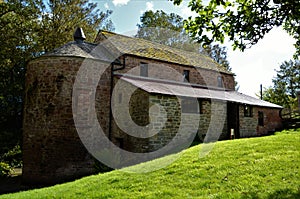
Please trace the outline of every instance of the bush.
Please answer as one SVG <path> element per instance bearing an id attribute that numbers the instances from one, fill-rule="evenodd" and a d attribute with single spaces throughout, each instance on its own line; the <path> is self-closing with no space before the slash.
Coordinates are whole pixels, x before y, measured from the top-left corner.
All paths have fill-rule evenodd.
<path id="1" fill-rule="evenodd" d="M 10 165 L 8 166 L 15 167 L 22 167 L 22 154 L 21 150 L 20 145 L 16 145 L 13 149 L 10 150 L 1 157 L 1 161 L 6 163 Z"/>
<path id="2" fill-rule="evenodd" d="M 12 169 L 9 164 L 4 162 L 0 162 L 0 177 L 5 177 L 9 176 L 12 170 Z"/>

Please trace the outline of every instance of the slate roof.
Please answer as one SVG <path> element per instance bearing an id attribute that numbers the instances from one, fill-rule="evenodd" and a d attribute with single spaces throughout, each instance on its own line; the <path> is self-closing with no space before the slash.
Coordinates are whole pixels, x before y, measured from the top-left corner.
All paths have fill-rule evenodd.
<path id="1" fill-rule="evenodd" d="M 121 54 L 134 55 L 152 59 L 161 60 L 178 64 L 207 69 L 214 70 L 220 72 L 230 74 L 234 74 L 224 69 L 226 68 L 222 66 L 209 57 L 200 53 L 184 51 L 184 50 L 174 48 L 164 45 L 150 41 L 144 39 L 126 36 L 106 31 L 100 30 L 95 41 L 96 43 L 100 43 L 104 41 L 109 41 L 111 45 L 115 47 Z M 104 44 L 107 46 L 109 44 Z"/>
<path id="2" fill-rule="evenodd" d="M 103 46 L 92 43 L 86 42 L 82 42 L 72 41 L 58 48 L 57 48 L 50 52 L 42 56 L 69 56 L 86 58 L 97 59 L 103 61 L 110 62 L 108 63 L 115 62 L 119 63 L 119 60 L 115 60 L 115 56 L 114 56 Z"/>
<path id="3" fill-rule="evenodd" d="M 149 93 L 163 94 L 176 96 L 198 98 L 211 99 L 234 102 L 237 103 L 265 107 L 277 108 L 281 109 L 282 107 L 278 105 L 265 101 L 243 94 L 236 91 L 230 91 L 202 88 L 204 87 L 195 87 L 187 83 L 182 83 L 163 80 L 159 80 L 145 77 L 132 76 L 128 75 L 119 75 L 118 77 L 123 80 Z"/>

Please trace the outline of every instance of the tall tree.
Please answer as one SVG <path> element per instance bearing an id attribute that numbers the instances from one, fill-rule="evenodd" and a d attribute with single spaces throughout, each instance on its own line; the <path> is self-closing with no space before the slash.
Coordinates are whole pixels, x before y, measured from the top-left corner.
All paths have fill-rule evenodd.
<path id="1" fill-rule="evenodd" d="M 6 0 L 0 4 L 0 41 L 1 45 L 0 52 L 0 155 L 19 142 L 21 138 L 22 110 L 24 90 L 24 83 L 26 67 L 26 63 L 35 57 L 41 54 L 72 40 L 72 35 L 78 25 L 86 29 L 87 38 L 91 40 L 99 28 L 105 28 L 113 27 L 111 22 L 108 18 L 112 11 L 102 12 L 96 9 L 96 4 L 90 3 L 86 0 L 82 1 L 78 0 L 51 0 L 48 2 L 44 0 Z"/>
<path id="2" fill-rule="evenodd" d="M 138 31 L 136 37 L 142 38 L 160 43 L 166 45 L 182 49 L 189 51 L 206 54 L 230 71 L 231 71 L 227 57 L 226 48 L 221 46 L 217 44 L 213 45 L 209 45 L 203 48 L 197 43 L 190 38 L 186 33 L 184 26 L 184 21 L 182 17 L 176 14 L 172 13 L 168 14 L 161 10 L 156 12 L 150 11 L 146 11 L 141 17 L 141 23 L 137 25 L 138 27 Z"/>
<path id="3" fill-rule="evenodd" d="M 296 50 L 295 57 L 300 56 L 300 1 L 294 0 L 224 0 L 210 0 L 207 6 L 200 0 L 190 0 L 189 7 L 199 15 L 194 18 L 190 17 L 185 22 L 185 27 L 189 32 L 193 38 L 197 39 L 199 43 L 209 44 L 215 41 L 225 42 L 224 40 L 227 35 L 232 42 L 233 40 L 233 48 L 240 48 L 242 51 L 248 47 L 250 47 L 258 42 L 267 33 L 274 27 L 281 26 L 296 40 L 295 46 Z M 173 0 L 175 5 L 179 5 L 183 0 Z"/>
<path id="4" fill-rule="evenodd" d="M 40 29 L 38 32 L 40 40 L 39 41 L 41 49 L 44 52 L 50 51 L 55 48 L 62 45 L 68 41 L 73 41 L 72 34 L 77 27 L 82 27 L 85 31 L 86 36 L 88 41 L 93 41 L 97 33 L 100 28 L 104 29 L 113 30 L 114 28 L 111 21 L 108 18 L 112 12 L 110 9 L 105 12 L 103 12 L 97 9 L 97 3 L 91 3 L 87 0 L 50 0 L 48 2 L 44 0 L 40 7 L 42 11 L 41 14 Z"/>
<path id="5" fill-rule="evenodd" d="M 0 41 L 1 45 L 0 52 L 0 155 L 15 145 L 20 141 L 21 135 L 22 111 L 25 72 L 26 62 L 29 61 L 34 53 L 36 45 L 33 41 L 36 40 L 34 32 L 37 26 L 37 21 L 39 13 L 38 4 L 40 2 L 33 0 L 24 1 L 14 0 L 7 0 L 7 1 L 0 3 L 0 30 L 1 34 Z"/>
<path id="6" fill-rule="evenodd" d="M 287 108 L 293 109 L 297 106 L 296 101 L 297 103 L 296 91 L 300 89 L 300 63 L 299 59 L 294 61 L 290 60 L 291 61 L 286 61 L 281 64 L 276 76 L 272 81 L 273 81 L 273 86 L 266 89 L 263 93 L 263 99 L 267 101 L 281 105 Z"/>
<path id="7" fill-rule="evenodd" d="M 141 23 L 137 25 L 138 27 L 138 31 L 136 37 L 142 38 L 159 43 L 170 46 L 183 49 L 189 51 L 194 51 L 199 52 L 200 45 L 196 43 L 191 40 L 185 32 L 183 25 L 183 18 L 176 14 L 172 13 L 168 14 L 161 10 L 154 12 L 150 10 L 145 12 L 140 18 Z"/>

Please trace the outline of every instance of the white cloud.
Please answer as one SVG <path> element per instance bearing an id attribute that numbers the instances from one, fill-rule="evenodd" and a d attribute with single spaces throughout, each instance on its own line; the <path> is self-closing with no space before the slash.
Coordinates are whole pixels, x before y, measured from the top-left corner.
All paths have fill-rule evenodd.
<path id="1" fill-rule="evenodd" d="M 104 6 L 106 9 L 109 9 L 109 7 L 108 3 L 105 3 Z"/>
<path id="2" fill-rule="evenodd" d="M 154 5 L 152 1 L 150 2 L 146 2 L 146 10 L 153 10 Z"/>
<path id="3" fill-rule="evenodd" d="M 180 16 L 181 16 L 185 19 L 186 19 L 191 16 L 193 17 L 193 18 L 197 16 L 198 14 L 190 10 L 192 9 L 186 6 L 183 6 L 180 10 Z"/>
<path id="4" fill-rule="evenodd" d="M 146 9 L 144 10 L 140 10 L 140 14 L 142 14 L 147 11 L 152 10 L 153 10 L 154 6 L 154 4 L 151 0 L 151 2 L 146 2 Z"/>
<path id="5" fill-rule="evenodd" d="M 263 84 L 263 87 L 268 87 L 272 85 L 272 79 L 276 74 L 275 69 L 279 69 L 280 64 L 285 61 L 291 59 L 293 54 L 295 51 L 293 44 L 296 41 L 291 37 L 283 30 L 280 28 L 275 28 L 255 45 L 248 49 L 243 52 L 238 51 L 232 51 L 230 46 L 228 49 L 228 59 L 233 70 L 236 75 L 236 79 L 240 86 L 240 92 L 253 96 L 259 92 L 259 88 L 260 84 Z"/>
<path id="6" fill-rule="evenodd" d="M 112 0 L 112 3 L 116 6 L 128 5 L 126 4 L 131 0 Z"/>

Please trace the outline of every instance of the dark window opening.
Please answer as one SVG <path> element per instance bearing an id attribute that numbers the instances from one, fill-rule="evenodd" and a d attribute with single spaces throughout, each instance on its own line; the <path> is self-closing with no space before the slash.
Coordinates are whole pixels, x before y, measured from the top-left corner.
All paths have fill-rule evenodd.
<path id="1" fill-rule="evenodd" d="M 185 82 L 189 82 L 189 73 L 190 71 L 188 70 L 184 70 L 183 73 L 183 81 Z"/>
<path id="2" fill-rule="evenodd" d="M 223 80 L 222 76 L 218 76 L 217 79 L 218 83 L 218 87 L 223 87 Z"/>
<path id="3" fill-rule="evenodd" d="M 194 98 L 181 98 L 181 107 L 182 113 L 200 113 L 200 108 L 198 99 Z"/>
<path id="4" fill-rule="evenodd" d="M 264 115 L 262 111 L 259 111 L 258 114 L 258 125 L 260 126 L 264 126 Z"/>
<path id="5" fill-rule="evenodd" d="M 200 114 L 204 114 L 204 101 L 200 99 L 198 100 L 199 102 Z"/>
<path id="6" fill-rule="evenodd" d="M 253 116 L 252 111 L 252 106 L 248 105 L 244 105 L 244 116 L 247 117 L 252 117 Z"/>
<path id="7" fill-rule="evenodd" d="M 148 77 L 148 64 L 146 63 L 141 63 L 140 66 L 140 76 Z"/>

